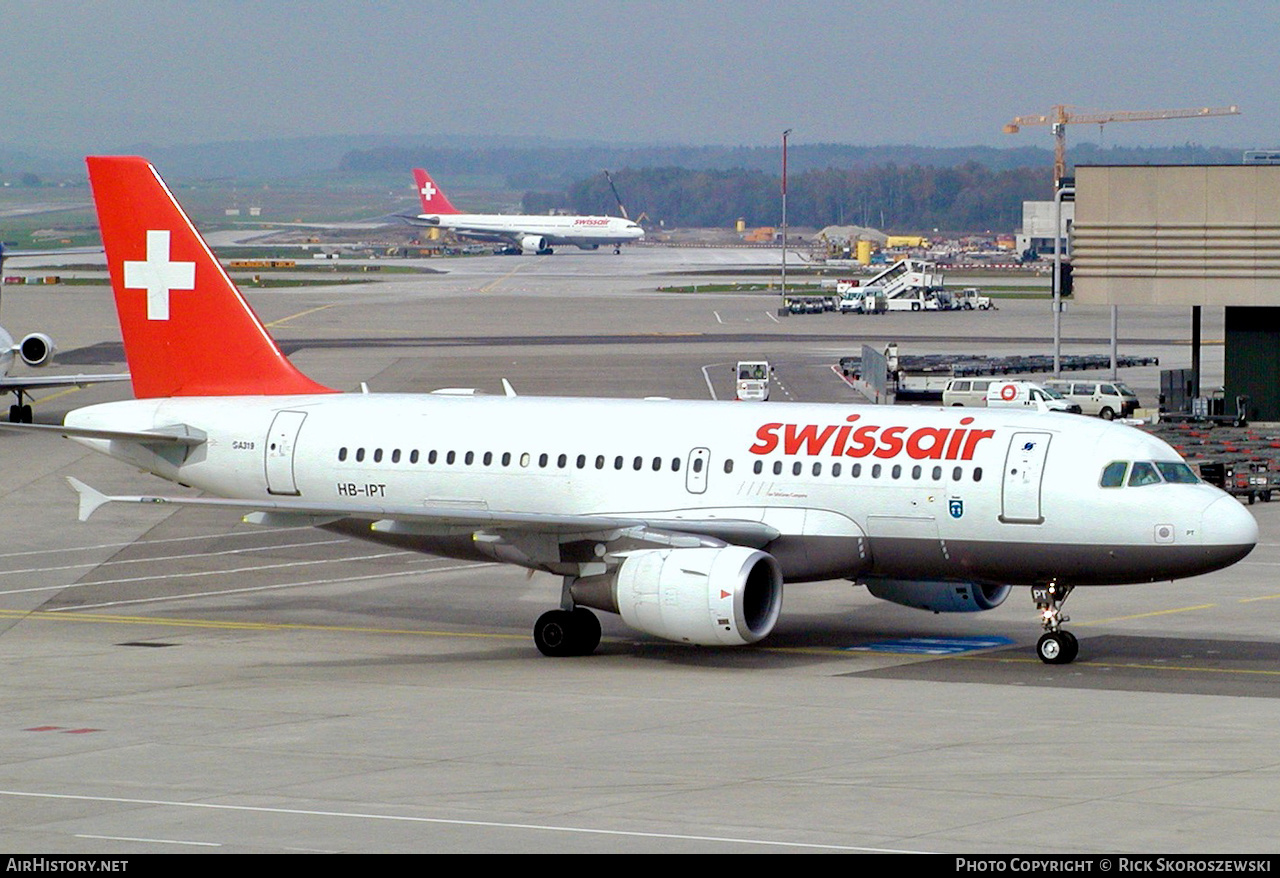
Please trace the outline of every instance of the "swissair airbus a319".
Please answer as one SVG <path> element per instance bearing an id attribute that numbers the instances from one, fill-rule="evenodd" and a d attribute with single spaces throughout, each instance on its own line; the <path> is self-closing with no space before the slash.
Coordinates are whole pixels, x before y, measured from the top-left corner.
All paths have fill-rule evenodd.
<path id="1" fill-rule="evenodd" d="M 319 527 L 383 544 L 461 559 L 498 560 L 563 577 L 560 605 L 536 620 L 534 642 L 548 656 L 592 653 L 602 633 L 593 609 L 618 614 L 632 628 L 672 641 L 711 646 L 749 645 L 768 637 L 782 610 L 784 584 L 847 577 L 881 599 L 931 611 L 982 611 L 998 606 L 1015 586 L 1030 586 L 1044 631 L 1036 650 L 1045 663 L 1069 663 L 1078 653 L 1078 640 L 1063 628 L 1062 601 L 1077 587 L 1156 582 L 1208 573 L 1243 559 L 1257 542 L 1257 523 L 1237 500 L 1200 481 L 1170 446 L 1136 429 L 1091 418 L 1016 410 L 800 404 L 737 405 L 726 402 L 338 393 L 304 376 L 283 356 L 152 167 L 140 157 L 92 157 L 87 159 L 136 399 L 75 409 L 56 430 L 100 452 L 213 497 L 107 496 L 76 481 L 82 519 L 104 502 L 173 503 L 240 511 L 251 524 Z"/>
<path id="2" fill-rule="evenodd" d="M 620 245 L 638 240 L 644 236 L 643 228 L 629 219 L 607 216 L 470 214 L 459 212 L 424 170 L 418 167 L 412 171 L 424 212 L 414 220 L 415 224 L 452 230 L 460 236 L 478 240 L 504 243 L 515 252 L 531 251 L 540 254 L 551 254 L 554 246 L 570 245 L 593 251 L 602 245 L 613 245 L 615 254 L 620 252 Z"/>

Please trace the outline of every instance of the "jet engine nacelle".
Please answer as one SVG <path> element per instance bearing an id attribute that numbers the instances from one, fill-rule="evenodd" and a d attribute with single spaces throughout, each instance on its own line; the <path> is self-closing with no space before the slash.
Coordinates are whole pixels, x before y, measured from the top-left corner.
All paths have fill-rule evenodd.
<path id="1" fill-rule="evenodd" d="M 757 642 L 770 634 L 780 615 L 783 579 L 779 564 L 770 554 L 744 547 L 728 546 L 716 548 L 688 548 L 644 550 L 629 553 L 611 579 L 608 597 L 597 592 L 593 601 L 590 587 L 579 590 L 575 584 L 574 597 L 581 604 L 619 613 L 629 626 L 668 640 L 711 646 L 731 646 Z"/>
<path id="2" fill-rule="evenodd" d="M 52 358 L 55 348 L 54 343 L 50 337 L 42 333 L 31 333 L 24 337 L 19 345 L 19 355 L 28 366 L 39 367 L 46 365 Z"/>
<path id="3" fill-rule="evenodd" d="M 906 606 L 936 612 L 975 612 L 993 609 L 1004 602 L 1011 590 L 1010 586 L 981 585 L 977 583 L 916 580 L 877 579 L 864 580 L 868 592 L 877 598 Z"/>
<path id="4" fill-rule="evenodd" d="M 525 235 L 520 238 L 520 246 L 523 250 L 536 252 L 544 250 L 547 246 L 545 237 L 533 235 Z"/>

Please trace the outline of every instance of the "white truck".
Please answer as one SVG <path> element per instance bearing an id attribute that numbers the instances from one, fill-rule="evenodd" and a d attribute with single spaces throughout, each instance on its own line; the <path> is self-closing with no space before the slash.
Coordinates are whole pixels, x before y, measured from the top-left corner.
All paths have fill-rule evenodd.
<path id="1" fill-rule="evenodd" d="M 1038 408 L 1042 406 L 1051 411 L 1058 411 L 1081 414 L 1081 406 L 1066 399 L 1057 391 L 1029 381 L 1009 380 L 993 380 L 988 386 L 986 394 L 986 405 L 990 408 L 1004 407 L 1015 408 Z"/>
<path id="2" fill-rule="evenodd" d="M 966 310 L 989 310 L 994 307 L 991 298 L 981 294 L 980 288 L 972 287 L 967 287 L 951 294 L 954 302 L 959 309 Z"/>
<path id="3" fill-rule="evenodd" d="M 736 379 L 735 386 L 735 398 L 740 401 L 768 401 L 770 392 L 770 381 L 772 369 L 768 361 L 739 361 L 735 368 Z"/>

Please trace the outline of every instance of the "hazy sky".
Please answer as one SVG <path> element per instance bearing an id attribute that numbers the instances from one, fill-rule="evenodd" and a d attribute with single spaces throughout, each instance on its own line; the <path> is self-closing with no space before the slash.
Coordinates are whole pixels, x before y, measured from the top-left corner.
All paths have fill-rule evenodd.
<path id="1" fill-rule="evenodd" d="M 1040 2 L 892 0 L 873 2 L 734 2 L 413 0 L 282 2 L 171 0 L 0 0 L 0 60 L 3 120 L 0 143 L 13 147 L 102 152 L 141 142 L 161 144 L 320 134 L 511 134 L 636 143 L 771 144 L 790 126 L 794 143 L 1051 145 L 1048 128 L 1028 128 L 1011 137 L 1000 130 L 1015 115 L 1047 112 L 1058 102 L 1093 111 L 1167 109 L 1239 104 L 1241 117 L 1107 125 L 1106 145 L 1205 144 L 1280 148 L 1280 2 Z M 1098 126 L 1078 125 L 1067 131 L 1071 142 L 1098 141 Z"/>

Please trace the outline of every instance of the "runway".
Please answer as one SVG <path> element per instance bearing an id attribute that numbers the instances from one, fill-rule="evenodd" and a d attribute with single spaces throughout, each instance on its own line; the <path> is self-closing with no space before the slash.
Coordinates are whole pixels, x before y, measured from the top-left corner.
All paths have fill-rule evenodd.
<path id="1" fill-rule="evenodd" d="M 1082 647 L 1076 664 L 1051 668 L 1035 659 L 1036 611 L 1024 588 L 989 613 L 935 616 L 878 601 L 846 582 L 788 586 L 780 626 L 760 647 L 717 651 L 656 641 L 603 614 L 604 641 L 594 657 L 544 659 L 529 636 L 534 619 L 558 601 L 559 581 L 497 564 L 471 564 L 390 550 L 311 529 L 255 528 L 214 510 L 107 506 L 81 525 L 67 475 L 118 493 L 181 491 L 61 439 L 0 433 L 0 481 L 8 514 L 0 567 L 0 652 L 7 675 L 0 702 L 0 846 L 12 852 L 771 852 L 1270 853 L 1280 821 L 1274 730 L 1280 715 L 1280 504 L 1256 504 L 1262 542 L 1241 564 L 1209 576 L 1173 583 L 1077 590 L 1065 607 Z M 733 361 L 763 356 L 776 364 L 786 399 L 839 402 L 855 398 L 829 367 L 841 355 L 896 339 L 912 352 L 1046 353 L 1050 314 L 1044 302 L 1007 301 L 994 313 L 778 316 L 773 296 L 655 293 L 704 266 L 758 265 L 756 251 L 639 250 L 433 262 L 444 274 L 388 275 L 360 285 L 250 291 L 251 302 L 300 368 L 333 388 L 404 392 L 468 386 L 499 394 L 504 377 L 523 395 L 729 397 Z M 77 371 L 122 369 L 107 287 L 6 288 L 4 324 L 11 332 L 46 331 Z M 1160 356 L 1165 369 L 1189 362 L 1187 314 L 1121 312 L 1122 354 Z M 1108 311 L 1075 305 L 1064 321 L 1072 352 L 1105 353 Z M 36 420 L 57 423 L 69 408 L 128 394 L 106 385 L 46 395 L 36 402 Z M 1124 375 L 1146 403 L 1155 397 L 1157 366 Z M 1207 382 L 1221 375 L 1221 347 L 1206 352 Z M 1222 315 L 1206 314 L 1205 337 L 1216 338 Z"/>

